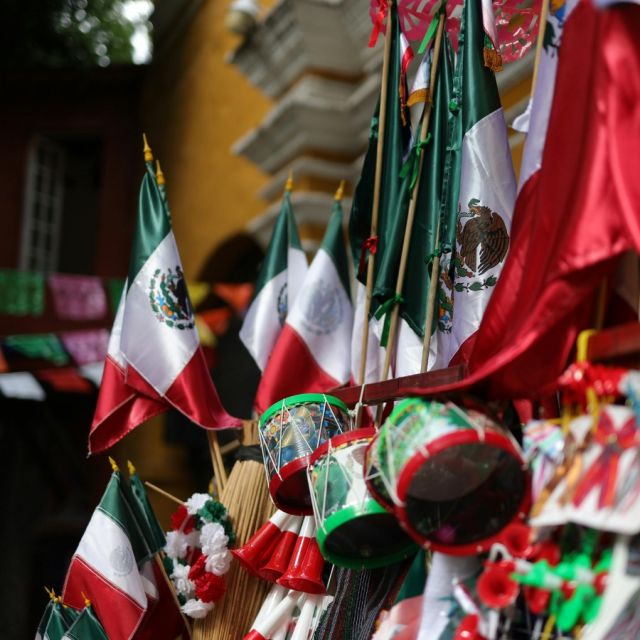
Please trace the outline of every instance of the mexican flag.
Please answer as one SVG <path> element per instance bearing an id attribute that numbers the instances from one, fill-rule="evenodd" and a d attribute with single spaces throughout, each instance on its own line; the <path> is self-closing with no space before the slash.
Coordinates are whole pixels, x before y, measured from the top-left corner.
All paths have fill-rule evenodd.
<path id="1" fill-rule="evenodd" d="M 253 300 L 248 310 L 240 331 L 240 338 L 263 372 L 286 319 L 288 311 L 293 305 L 302 285 L 308 267 L 306 257 L 302 249 L 293 214 L 290 194 L 292 185 L 287 184 L 275 226 L 257 282 Z"/>
<path id="2" fill-rule="evenodd" d="M 419 180 L 416 208 L 407 260 L 407 270 L 402 294 L 403 300 L 400 306 L 396 353 L 394 361 L 394 373 L 397 377 L 420 373 L 427 302 L 431 272 L 431 260 L 438 248 L 436 244 L 437 226 L 441 215 L 444 169 L 448 142 L 449 106 L 452 95 L 453 71 L 453 49 L 446 33 L 442 42 L 438 65 L 435 87 L 429 87 L 433 51 L 427 53 L 423 61 L 411 94 L 416 102 L 423 96 L 429 96 L 433 100 L 426 145 L 415 141 L 405 167 L 406 180 Z M 393 239 L 398 252 L 402 245 L 406 218 L 398 216 L 393 227 Z M 421 174 L 418 175 L 420 149 L 421 145 L 423 157 Z M 433 331 L 438 325 L 438 314 L 434 316 Z M 431 352 L 435 352 L 435 345 L 433 340 Z M 393 277 L 387 277 L 388 287 Z"/>
<path id="3" fill-rule="evenodd" d="M 110 640 L 96 615 L 89 603 L 81 612 L 76 620 L 62 638 L 62 640 Z"/>
<path id="4" fill-rule="evenodd" d="M 409 118 L 401 98 L 409 93 L 404 89 L 406 65 L 408 61 L 407 46 L 401 36 L 395 2 L 390 4 L 388 17 L 391 21 L 391 49 L 386 99 L 386 108 L 377 236 L 370 237 L 372 211 L 373 206 L 380 110 L 379 102 L 372 119 L 369 145 L 365 156 L 361 175 L 354 194 L 349 225 L 351 248 L 357 277 L 354 327 L 352 336 L 351 359 L 352 377 L 356 382 L 360 382 L 361 347 L 362 335 L 370 322 L 365 378 L 364 382 L 379 381 L 384 359 L 384 349 L 380 347 L 381 321 L 376 321 L 372 316 L 394 294 L 399 251 L 391 237 L 396 217 L 405 217 L 409 200 L 408 181 L 400 176 L 405 154 L 408 150 L 411 136 Z M 368 255 L 376 253 L 373 295 L 369 318 L 364 317 L 366 279 Z"/>
<path id="5" fill-rule="evenodd" d="M 199 343 L 192 309 L 177 248 L 164 198 L 159 190 L 150 160 L 147 164 L 140 191 L 137 224 L 134 236 L 129 272 L 113 327 L 95 414 L 89 437 L 89 453 L 98 453 L 110 447 L 141 423 L 171 407 L 178 409 L 194 423 L 209 429 L 239 426 L 240 421 L 230 416 L 223 408 L 208 371 Z"/>
<path id="6" fill-rule="evenodd" d="M 477 0 L 465 0 L 461 23 L 458 58 L 453 83 L 449 151 L 444 171 L 445 194 L 441 230 L 441 273 L 438 295 L 437 355 L 432 361 L 431 368 L 442 368 L 452 363 L 468 361 L 472 339 L 479 326 L 492 293 L 496 285 L 509 248 L 511 223 L 516 192 L 516 186 L 505 121 L 494 74 L 485 64 L 485 35 L 482 12 L 489 10 Z"/>
<path id="7" fill-rule="evenodd" d="M 143 483 L 137 474 L 134 466 L 129 461 L 129 482 L 132 500 L 136 506 L 139 516 L 139 520 L 143 521 L 146 528 L 146 535 L 147 543 L 150 549 L 154 554 L 163 549 L 166 543 L 166 538 L 163 530 L 153 510 Z"/>
<path id="8" fill-rule="evenodd" d="M 349 355 L 353 320 L 353 311 L 350 295 L 349 267 L 343 232 L 343 211 L 340 201 L 336 200 L 322 244 L 311 264 L 300 292 L 289 312 L 284 326 L 265 369 L 256 396 L 256 407 L 261 412 L 283 397 L 306 392 L 326 392 L 349 381 L 350 373 Z"/>
<path id="9" fill-rule="evenodd" d="M 37 630 L 35 640 L 61 640 L 67 630 L 74 622 L 78 614 L 76 610 L 63 605 L 56 599 L 52 599 L 48 603 Z"/>
<path id="10" fill-rule="evenodd" d="M 84 596 L 90 599 L 110 640 L 128 640 L 133 637 L 141 623 L 148 605 L 148 581 L 140 574 L 139 569 L 149 559 L 150 554 L 134 516 L 127 502 L 121 486 L 122 480 L 118 472 L 112 474 L 104 494 L 88 525 L 70 564 L 63 591 L 64 602 L 78 609 L 84 607 Z"/>

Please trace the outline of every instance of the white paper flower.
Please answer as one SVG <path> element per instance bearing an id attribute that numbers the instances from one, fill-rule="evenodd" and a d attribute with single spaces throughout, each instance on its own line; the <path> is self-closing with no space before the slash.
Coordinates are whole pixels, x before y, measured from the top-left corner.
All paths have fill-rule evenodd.
<path id="1" fill-rule="evenodd" d="M 214 602 L 206 603 L 198 599 L 190 599 L 181 607 L 182 611 L 187 615 L 193 618 L 199 619 L 204 618 L 214 607 Z"/>
<path id="2" fill-rule="evenodd" d="M 195 586 L 194 582 L 188 579 L 188 575 L 191 568 L 189 565 L 183 565 L 176 563 L 170 577 L 173 579 L 177 592 L 182 595 L 188 598 L 195 593 Z"/>
<path id="3" fill-rule="evenodd" d="M 185 542 L 190 548 L 195 549 L 200 547 L 200 531 L 193 529 L 190 533 L 185 535 Z"/>
<path id="4" fill-rule="evenodd" d="M 223 551 L 217 552 L 207 557 L 205 565 L 206 570 L 216 575 L 221 576 L 226 573 L 229 569 L 232 557 L 231 553 L 224 549 Z"/>
<path id="5" fill-rule="evenodd" d="M 212 522 L 203 526 L 200 532 L 200 540 L 202 553 L 208 556 L 212 555 L 226 549 L 228 542 L 228 538 L 225 534 L 223 526 L 216 522 Z"/>
<path id="6" fill-rule="evenodd" d="M 174 560 L 178 559 L 182 559 L 186 556 L 188 544 L 188 539 L 182 532 L 176 531 L 169 531 L 166 536 L 166 543 L 164 550 L 168 557 Z"/>
<path id="7" fill-rule="evenodd" d="M 185 504 L 187 511 L 190 515 L 196 515 L 199 510 L 203 507 L 206 502 L 212 499 L 210 495 L 206 493 L 195 493 L 189 498 Z"/>

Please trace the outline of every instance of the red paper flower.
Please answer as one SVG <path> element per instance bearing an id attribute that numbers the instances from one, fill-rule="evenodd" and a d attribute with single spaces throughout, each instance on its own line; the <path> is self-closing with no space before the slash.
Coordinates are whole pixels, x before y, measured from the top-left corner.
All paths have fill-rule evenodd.
<path id="1" fill-rule="evenodd" d="M 215 602 L 222 598 L 222 597 L 226 591 L 226 584 L 223 578 L 211 573 L 206 572 L 202 576 L 195 580 L 195 591 L 198 598 L 204 602 Z"/>
<path id="2" fill-rule="evenodd" d="M 200 578 L 205 575 L 206 571 L 205 566 L 206 561 L 206 557 L 201 553 L 197 560 L 192 566 L 189 572 L 188 577 L 191 581 L 196 581 Z"/>
<path id="3" fill-rule="evenodd" d="M 176 512 L 172 514 L 171 518 L 172 528 L 175 530 L 182 530 L 183 533 L 187 534 L 191 532 L 195 525 L 195 518 L 189 515 L 185 506 L 184 505 L 180 505 Z"/>

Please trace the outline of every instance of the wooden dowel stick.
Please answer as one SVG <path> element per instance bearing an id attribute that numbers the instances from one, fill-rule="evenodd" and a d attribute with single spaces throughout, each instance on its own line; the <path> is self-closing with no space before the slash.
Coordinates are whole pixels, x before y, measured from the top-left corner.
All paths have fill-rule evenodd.
<path id="1" fill-rule="evenodd" d="M 164 579 L 173 597 L 174 601 L 180 612 L 182 618 L 189 637 L 190 639 L 192 636 L 192 631 L 191 624 L 181 608 L 174 585 L 167 573 L 161 558 L 160 552 L 154 556 L 155 560 Z"/>
<path id="2" fill-rule="evenodd" d="M 145 486 L 151 489 L 157 493 L 174 502 L 180 505 L 184 505 L 184 502 L 175 496 L 164 490 L 152 483 L 148 481 L 144 481 Z"/>
<path id="3" fill-rule="evenodd" d="M 432 335 L 432 327 L 435 308 L 435 301 L 439 276 L 440 264 L 440 256 L 439 253 L 433 259 L 431 271 L 424 329 L 423 346 L 421 364 L 421 373 L 427 372 L 429 354 Z M 436 229 L 435 243 L 437 248 L 439 243 L 440 229 L 440 221 L 438 217 L 438 223 Z"/>
<path id="4" fill-rule="evenodd" d="M 534 66 L 532 77 L 531 94 L 535 91 L 535 88 L 542 54 L 544 39 L 544 35 L 548 13 L 550 0 L 542 0 L 541 9 L 539 19 L 539 29 L 537 39 Z"/>
<path id="5" fill-rule="evenodd" d="M 424 149 L 420 149 L 420 153 L 418 161 L 418 178 L 413 188 L 406 222 L 395 293 L 401 295 L 403 289 L 417 203 L 421 175 L 424 159 Z M 395 304 L 391 311 L 391 315 L 388 339 L 382 376 L 382 381 L 387 379 L 395 346 L 399 314 L 399 304 Z M 435 93 L 435 87 L 444 28 L 444 14 L 442 13 L 439 18 L 434 45 L 434 53 L 431 68 L 429 89 L 432 97 Z M 420 143 L 424 143 L 427 138 L 432 110 L 432 101 L 426 103 L 420 134 Z M 379 406 L 378 412 L 382 411 Z"/>
<path id="6" fill-rule="evenodd" d="M 370 237 L 377 237 L 380 198 L 385 129 L 387 96 L 387 89 L 391 48 L 391 35 L 392 23 L 391 14 L 393 2 L 389 2 L 384 48 L 381 86 L 378 125 L 378 133 L 376 155 L 376 167 L 374 177 L 374 192 L 371 219 Z M 359 384 L 365 384 L 369 330 L 369 314 L 371 310 L 375 263 L 375 254 L 370 251 L 368 256 L 367 269 L 366 289 L 363 318 L 364 325 L 361 343 L 361 358 L 359 374 Z"/>
<path id="7" fill-rule="evenodd" d="M 216 431 L 208 430 L 207 433 L 212 464 L 219 494 L 222 492 L 227 482 L 227 476 Z"/>

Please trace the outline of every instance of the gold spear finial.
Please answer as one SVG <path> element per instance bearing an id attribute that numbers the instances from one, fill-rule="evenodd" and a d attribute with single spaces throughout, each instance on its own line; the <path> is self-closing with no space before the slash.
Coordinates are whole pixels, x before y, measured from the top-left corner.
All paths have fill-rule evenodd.
<path id="1" fill-rule="evenodd" d="M 81 595 L 83 599 L 85 607 L 87 607 L 91 605 L 91 601 L 90 600 L 86 595 L 85 593 L 81 591 Z"/>
<path id="2" fill-rule="evenodd" d="M 129 475 L 135 475 L 136 473 L 136 469 L 133 463 L 129 460 L 127 460 Z"/>
<path id="3" fill-rule="evenodd" d="M 44 585 L 44 589 L 47 594 L 51 600 L 55 602 L 56 596 L 54 589 L 49 589 L 45 586 Z"/>
<path id="4" fill-rule="evenodd" d="M 116 462 L 113 458 L 109 456 L 108 460 L 109 460 L 111 467 L 113 472 L 119 472 L 119 468 Z"/>
<path id="5" fill-rule="evenodd" d="M 343 197 L 344 193 L 345 184 L 345 180 L 341 180 L 341 181 L 337 190 L 336 189 L 335 197 L 335 201 L 341 201 Z"/>
<path id="6" fill-rule="evenodd" d="M 293 191 L 294 186 L 293 177 L 293 173 L 290 169 L 287 181 L 285 187 L 285 191 L 289 192 Z"/>
<path id="7" fill-rule="evenodd" d="M 156 160 L 156 181 L 158 185 L 159 186 L 163 186 L 165 185 L 165 181 L 164 174 L 161 168 L 159 160 Z"/>
<path id="8" fill-rule="evenodd" d="M 143 133 L 143 145 L 144 159 L 146 163 L 154 161 L 153 155 L 151 147 L 149 146 L 147 138 L 145 133 Z"/>

